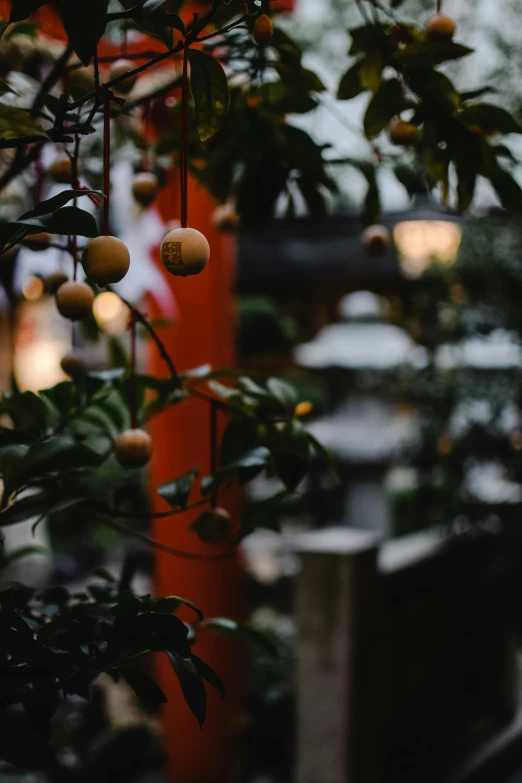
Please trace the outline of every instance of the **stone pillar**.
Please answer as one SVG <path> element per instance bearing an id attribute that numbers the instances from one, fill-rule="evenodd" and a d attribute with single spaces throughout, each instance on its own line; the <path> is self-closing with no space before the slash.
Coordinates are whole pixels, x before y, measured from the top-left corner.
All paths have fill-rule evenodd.
<path id="1" fill-rule="evenodd" d="M 297 680 L 298 706 L 298 760 L 297 783 L 378 783 L 378 709 L 375 655 L 376 606 L 378 582 L 377 565 L 377 537 L 371 533 L 343 528 L 331 528 L 299 536 L 295 545 L 301 559 L 301 568 L 298 584 L 298 610 L 299 626 Z"/>

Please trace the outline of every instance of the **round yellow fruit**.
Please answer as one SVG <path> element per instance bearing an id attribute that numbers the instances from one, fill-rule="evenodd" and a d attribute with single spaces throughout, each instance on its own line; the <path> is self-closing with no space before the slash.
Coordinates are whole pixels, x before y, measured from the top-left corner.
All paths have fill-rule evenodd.
<path id="1" fill-rule="evenodd" d="M 273 26 L 270 17 L 266 14 L 261 14 L 255 21 L 253 33 L 254 38 L 257 44 L 264 46 L 270 44 L 273 36 Z"/>
<path id="2" fill-rule="evenodd" d="M 81 355 L 74 351 L 71 351 L 62 358 L 60 363 L 62 371 L 73 379 L 78 378 L 86 372 L 86 367 Z"/>
<path id="3" fill-rule="evenodd" d="M 425 28 L 427 39 L 434 41 L 448 41 L 452 39 L 456 30 L 456 24 L 453 19 L 443 14 L 434 14 L 426 23 Z"/>
<path id="4" fill-rule="evenodd" d="M 368 255 L 377 256 L 384 254 L 391 246 L 391 232 L 386 226 L 378 224 L 368 226 L 362 233 L 361 240 L 364 248 Z"/>
<path id="5" fill-rule="evenodd" d="M 57 308 L 61 315 L 66 318 L 73 321 L 83 320 L 91 314 L 94 300 L 94 292 L 86 283 L 80 282 L 70 281 L 62 284 L 56 292 L 55 297 Z"/>
<path id="6" fill-rule="evenodd" d="M 168 233 L 164 238 L 161 244 L 161 257 L 166 270 L 171 274 L 177 276 L 186 276 L 198 274 L 206 267 L 210 256 L 210 249 L 208 241 L 202 233 L 192 228 L 179 228 Z"/>
<path id="7" fill-rule="evenodd" d="M 144 206 L 149 206 L 156 198 L 160 188 L 160 184 L 157 176 L 151 172 L 139 172 L 134 178 L 132 188 L 132 192 L 135 199 L 138 203 Z"/>
<path id="8" fill-rule="evenodd" d="M 66 156 L 59 156 L 50 167 L 48 173 L 57 183 L 64 184 L 71 184 L 72 178 L 72 161 Z"/>
<path id="9" fill-rule="evenodd" d="M 45 232 L 40 233 L 27 235 L 22 241 L 22 244 L 28 248 L 34 251 L 41 251 L 46 249 L 50 246 L 52 238 L 50 233 Z"/>
<path id="10" fill-rule="evenodd" d="M 95 81 L 94 68 L 86 66 L 80 66 L 69 71 L 68 80 L 70 86 L 78 86 L 89 92 L 93 91 L 95 88 Z"/>
<path id="11" fill-rule="evenodd" d="M 238 230 L 240 222 L 240 217 L 235 207 L 231 204 L 227 203 L 217 207 L 213 215 L 213 220 L 214 224 L 219 231 L 226 233 L 233 233 Z"/>
<path id="12" fill-rule="evenodd" d="M 414 146 L 419 138 L 419 132 L 416 126 L 399 118 L 398 118 L 389 123 L 388 130 L 390 140 L 394 145 L 410 146 Z"/>
<path id="13" fill-rule="evenodd" d="M 100 236 L 91 240 L 84 249 L 82 259 L 83 268 L 87 277 L 92 281 L 101 286 L 121 281 L 128 272 L 130 265 L 130 254 L 126 245 L 116 237 L 110 236 Z"/>
<path id="14" fill-rule="evenodd" d="M 126 73 L 135 69 L 136 65 L 132 61 L 125 59 L 118 59 L 111 67 L 109 71 L 109 80 L 111 81 L 120 77 Z M 125 95 L 131 92 L 137 80 L 137 75 L 133 75 L 121 81 L 114 85 L 114 89 Z"/>
<path id="15" fill-rule="evenodd" d="M 152 441 L 149 435 L 144 431 L 140 429 L 129 429 L 120 434 L 115 441 L 115 456 L 121 466 L 131 468 L 141 468 L 148 464 L 152 455 Z"/>

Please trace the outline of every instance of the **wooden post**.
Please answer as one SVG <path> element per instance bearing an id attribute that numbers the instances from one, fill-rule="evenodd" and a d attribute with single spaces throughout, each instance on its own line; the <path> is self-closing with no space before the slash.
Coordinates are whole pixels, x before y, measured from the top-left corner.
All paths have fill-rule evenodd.
<path id="1" fill-rule="evenodd" d="M 372 658 L 376 648 L 372 643 L 376 625 L 377 551 L 377 538 L 374 534 L 342 528 L 335 528 L 306 534 L 298 539 L 296 548 L 301 558 L 302 566 L 298 583 L 298 609 L 299 627 L 297 679 L 298 702 L 298 762 L 297 783 L 378 783 L 378 765 L 376 715 L 378 705 L 373 695 L 376 690 L 375 671 Z"/>

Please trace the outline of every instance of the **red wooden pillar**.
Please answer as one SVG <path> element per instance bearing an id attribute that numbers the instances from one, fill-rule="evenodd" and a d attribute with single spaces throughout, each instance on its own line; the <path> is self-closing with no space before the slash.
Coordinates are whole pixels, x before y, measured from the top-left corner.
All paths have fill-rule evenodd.
<path id="1" fill-rule="evenodd" d="M 165 658 L 158 661 L 158 673 L 169 700 L 165 708 L 165 746 L 168 756 L 168 779 L 180 783 L 227 783 L 237 759 L 237 734 L 245 686 L 245 650 L 241 645 L 205 632 L 196 644 L 195 652 L 212 666 L 225 682 L 227 694 L 224 702 L 208 688 L 209 708 L 207 720 L 202 731 L 184 703 L 177 680 Z M 234 359 L 233 308 L 234 243 L 217 231 L 212 224 L 214 205 L 207 193 L 191 181 L 189 187 L 189 225 L 205 233 L 211 246 L 211 260 L 203 274 L 190 278 L 167 277 L 165 284 L 170 286 L 177 300 L 179 316 L 176 322 L 161 331 L 161 335 L 178 369 L 186 370 L 208 362 L 215 367 L 230 367 Z M 208 616 L 225 616 L 242 620 L 245 610 L 243 577 L 238 553 L 225 560 L 205 562 L 174 558 L 168 554 L 158 553 L 156 561 L 156 590 L 158 595 L 174 594 L 189 598 Z M 209 472 L 210 455 L 208 403 L 192 399 L 163 414 L 154 422 L 152 430 L 155 446 L 152 474 L 153 488 L 198 465 L 203 476 Z M 204 545 L 188 527 L 199 512 L 193 511 L 156 523 L 154 534 L 157 539 L 175 548 L 203 554 L 215 554 L 221 548 Z M 239 512 L 238 495 L 230 494 L 219 502 L 235 515 Z M 154 373 L 163 374 L 165 370 L 157 353 L 152 349 L 151 368 Z M 153 494 L 155 510 L 165 510 L 166 506 L 159 496 Z M 165 210 L 172 206 L 172 193 L 164 193 Z M 164 218 L 179 216 L 178 209 L 175 215 L 164 212 Z"/>

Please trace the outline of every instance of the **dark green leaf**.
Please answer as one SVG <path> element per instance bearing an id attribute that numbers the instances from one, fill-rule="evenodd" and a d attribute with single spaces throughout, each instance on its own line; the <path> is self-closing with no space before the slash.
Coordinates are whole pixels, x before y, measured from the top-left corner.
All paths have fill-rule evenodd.
<path id="1" fill-rule="evenodd" d="M 207 700 L 205 688 L 202 680 L 194 663 L 191 658 L 183 658 L 175 652 L 165 651 L 180 683 L 185 700 L 187 704 L 199 722 L 200 727 L 202 727 L 206 716 L 207 708 Z"/>
<path id="2" fill-rule="evenodd" d="M 378 50 L 364 59 L 360 64 L 359 75 L 361 84 L 364 89 L 368 89 L 375 93 L 379 88 L 382 82 L 382 74 L 385 64 L 382 55 Z"/>
<path id="3" fill-rule="evenodd" d="M 15 562 L 25 557 L 36 555 L 43 555 L 48 556 L 51 554 L 49 550 L 43 547 L 35 545 L 28 545 L 19 548 L 8 553 L 3 557 L 0 563 L 0 568 L 5 568 Z"/>
<path id="4" fill-rule="evenodd" d="M 510 133 L 522 133 L 522 127 L 510 113 L 499 107 L 485 103 L 480 103 L 471 106 L 467 106 L 460 111 L 457 116 L 460 121 L 468 126 L 477 126 L 487 133 L 491 132 Z"/>
<path id="5" fill-rule="evenodd" d="M 294 387 L 279 378 L 272 377 L 268 379 L 266 385 L 269 392 L 276 398 L 278 402 L 290 412 L 293 411 L 298 401 L 298 395 Z"/>
<path id="6" fill-rule="evenodd" d="M 93 194 L 103 198 L 103 192 L 95 190 L 68 190 L 62 192 L 55 196 L 47 200 L 41 202 L 33 209 L 23 214 L 20 219 L 27 219 L 33 217 L 37 217 L 54 213 L 60 209 L 73 199 Z"/>
<path id="7" fill-rule="evenodd" d="M 27 18 L 42 6 L 47 4 L 48 0 L 13 0 L 11 11 L 9 18 L 9 23 L 21 21 Z"/>
<path id="8" fill-rule="evenodd" d="M 154 602 L 150 609 L 153 613 L 171 614 L 177 610 L 182 605 L 189 607 L 194 611 L 201 620 L 203 619 L 203 614 L 199 608 L 189 600 L 176 596 L 167 596 L 161 598 Z"/>
<path id="9" fill-rule="evenodd" d="M 163 485 L 158 488 L 158 494 L 166 500 L 172 508 L 186 508 L 190 496 L 194 481 L 198 473 L 198 469 L 194 468 L 186 474 Z"/>
<path id="10" fill-rule="evenodd" d="M 397 79 L 391 79 L 384 82 L 371 99 L 367 108 L 364 119 L 364 128 L 367 138 L 372 139 L 385 129 L 394 116 L 400 113 L 404 106 L 405 101 L 402 87 L 400 83 Z"/>
<path id="11" fill-rule="evenodd" d="M 228 111 L 230 100 L 227 79 L 222 66 L 216 59 L 198 50 L 189 49 L 190 71 L 190 84 L 195 106 L 195 112 L 196 124 L 201 141 L 208 141 L 219 129 Z"/>
<path id="12" fill-rule="evenodd" d="M 225 697 L 225 687 L 223 681 L 209 665 L 197 656 L 191 654 L 191 659 L 195 665 L 199 675 L 202 678 L 219 692 L 223 700 Z"/>
<path id="13" fill-rule="evenodd" d="M 107 14 L 108 0 L 91 0 L 87 3 L 66 1 L 63 5 L 61 14 L 65 30 L 71 46 L 83 64 L 88 65 L 95 54 L 100 40 L 105 31 L 107 20 Z"/>
<path id="14" fill-rule="evenodd" d="M 278 649 L 271 635 L 252 626 L 247 624 L 238 623 L 227 618 L 213 618 L 202 622 L 200 627 L 213 631 L 222 635 L 237 638 L 242 638 L 251 641 L 261 647 L 274 656 L 278 656 Z"/>
<path id="15" fill-rule="evenodd" d="M 258 528 L 263 528 L 271 530 L 279 530 L 280 524 L 279 512 L 284 502 L 289 496 L 288 490 L 282 490 L 274 496 L 258 501 L 252 501 L 247 504 L 241 515 L 241 536 L 245 537 Z"/>
<path id="16" fill-rule="evenodd" d="M 446 75 L 433 69 L 414 69 L 409 75 L 409 86 L 431 104 L 435 103 L 442 107 L 448 111 L 452 111 L 458 108 L 460 104 L 460 97 L 454 85 Z"/>
<path id="17" fill-rule="evenodd" d="M 46 138 L 48 135 L 37 120 L 33 118 L 29 111 L 13 106 L 0 105 L 0 138 L 5 139 L 12 139 L 24 136 L 36 136 Z"/>
<path id="18" fill-rule="evenodd" d="M 361 79 L 361 66 L 363 61 L 359 61 L 350 67 L 341 79 L 336 97 L 340 100 L 348 100 L 354 98 L 366 89 L 363 85 Z"/>
<path id="19" fill-rule="evenodd" d="M 54 234 L 69 235 L 76 235 L 91 238 L 99 235 L 99 230 L 95 217 L 88 212 L 78 207 L 72 206 L 65 207 L 50 215 L 43 215 L 37 218 L 32 217 L 18 220 L 16 224 L 28 226 L 28 234 L 34 233 L 38 233 L 44 230 Z"/>
<path id="20" fill-rule="evenodd" d="M 203 479 L 201 488 L 203 493 L 207 493 L 213 488 L 237 476 L 241 484 L 250 480 L 262 470 L 267 463 L 270 457 L 270 452 L 266 447 L 260 446 L 242 455 L 232 463 L 221 467 L 216 476 L 208 476 Z"/>
<path id="21" fill-rule="evenodd" d="M 157 705 L 167 703 L 167 698 L 162 690 L 153 679 L 139 669 L 128 667 L 122 667 L 120 671 L 124 679 L 143 703 L 153 705 Z"/>
<path id="22" fill-rule="evenodd" d="M 394 56 L 400 64 L 412 69 L 433 67 L 447 61 L 458 59 L 473 53 L 473 49 L 451 41 L 444 42 L 426 41 L 415 41 L 398 50 Z"/>

